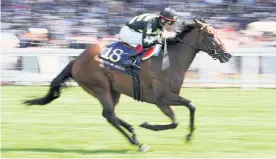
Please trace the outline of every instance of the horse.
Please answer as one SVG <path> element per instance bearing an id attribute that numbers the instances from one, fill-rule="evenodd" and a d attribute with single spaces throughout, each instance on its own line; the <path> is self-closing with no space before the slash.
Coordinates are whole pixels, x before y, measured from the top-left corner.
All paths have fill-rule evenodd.
<path id="1" fill-rule="evenodd" d="M 171 106 L 184 106 L 188 108 L 190 116 L 189 133 L 185 138 L 189 142 L 194 131 L 194 118 L 196 108 L 192 101 L 179 95 L 184 80 L 185 74 L 198 52 L 201 51 L 205 52 L 215 59 L 218 59 L 222 63 L 228 62 L 231 57 L 216 33 L 215 29 L 209 24 L 202 20 L 193 19 L 193 21 L 182 21 L 179 26 L 179 30 L 173 40 L 167 42 L 167 49 L 170 56 L 170 67 L 164 70 L 161 69 L 164 50 L 159 56 L 155 56 L 141 62 L 140 73 L 141 88 L 144 95 L 142 95 L 144 102 L 155 104 L 165 115 L 171 119 L 171 123 L 162 125 L 151 125 L 146 122 L 140 125 L 141 127 L 155 131 L 174 129 L 179 125 Z M 140 151 L 145 151 L 149 148 L 138 141 L 133 126 L 120 118 L 115 113 L 115 107 L 119 102 L 121 93 L 133 98 L 134 91 L 132 84 L 132 80 L 130 76 L 121 72 L 104 66 L 99 56 L 101 51 L 100 45 L 93 43 L 77 57 L 69 63 L 51 83 L 48 93 L 43 97 L 23 101 L 27 105 L 45 105 L 60 97 L 60 91 L 65 82 L 71 78 L 75 80 L 83 90 L 98 99 L 102 106 L 102 116 L 113 126 L 126 137 L 131 144 L 138 146 Z M 129 135 L 126 130 L 132 134 Z"/>

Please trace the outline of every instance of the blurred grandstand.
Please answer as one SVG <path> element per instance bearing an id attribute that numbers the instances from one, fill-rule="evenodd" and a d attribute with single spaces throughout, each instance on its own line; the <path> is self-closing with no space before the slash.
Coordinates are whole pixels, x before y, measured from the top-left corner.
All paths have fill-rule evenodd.
<path id="1" fill-rule="evenodd" d="M 245 75 L 246 67 L 250 66 L 252 63 L 256 63 L 254 69 L 250 70 L 260 79 L 264 79 L 266 83 L 272 83 L 276 85 L 276 51 L 274 51 L 276 47 L 276 0 L 149 0 L 70 0 L 66 1 L 60 0 L 2 0 L 1 13 L 1 49 L 2 54 L 1 69 L 2 82 L 9 81 L 16 81 L 29 80 L 36 77 L 37 81 L 46 81 L 50 80 L 75 56 L 82 51 L 77 49 L 85 49 L 89 43 L 97 42 L 103 45 L 117 40 L 117 36 L 121 27 L 129 20 L 136 15 L 143 13 L 159 13 L 160 9 L 165 7 L 170 6 L 177 10 L 181 19 L 203 18 L 215 27 L 220 37 L 228 48 L 239 55 L 232 58 L 229 64 L 218 66 L 207 57 L 198 58 L 191 67 L 187 74 L 188 79 L 199 79 L 201 83 L 207 79 L 217 83 L 222 81 L 214 81 L 213 78 L 225 80 L 231 80 L 232 83 L 237 83 L 236 79 L 242 79 L 241 74 Z M 255 58 L 247 62 L 243 55 L 248 53 L 253 53 Z M 23 48 L 16 50 L 10 50 L 5 48 Z M 268 56 L 262 53 L 270 53 Z M 34 51 L 34 47 L 39 49 Z M 29 57 L 33 55 L 37 57 Z"/>
<path id="2" fill-rule="evenodd" d="M 116 35 L 122 25 L 135 15 L 149 12 L 154 13 L 158 13 L 160 9 L 169 6 L 175 8 L 183 19 L 190 18 L 203 18 L 220 30 L 230 46 L 241 44 L 254 43 L 254 41 L 262 41 L 271 42 L 275 41 L 276 28 L 262 31 L 262 25 L 258 26 L 256 31 L 260 34 L 252 33 L 253 29 L 247 36 L 246 32 L 241 32 L 241 30 L 246 30 L 249 23 L 257 21 L 272 21 L 276 24 L 276 0 L 154 0 L 150 1 L 146 0 L 72 0 L 65 1 L 59 0 L 2 0 L 1 13 L 1 25 L 2 33 L 7 33 L 15 35 L 20 42 L 18 46 L 22 48 L 39 46 L 42 47 L 53 47 L 86 48 L 87 44 L 95 41 L 100 37 L 104 39 L 103 41 L 108 42 L 116 39 Z M 2 40 L 8 40 L 10 36 Z M 12 42 L 18 42 L 14 40 Z M 16 44 L 11 46 L 17 46 Z"/>

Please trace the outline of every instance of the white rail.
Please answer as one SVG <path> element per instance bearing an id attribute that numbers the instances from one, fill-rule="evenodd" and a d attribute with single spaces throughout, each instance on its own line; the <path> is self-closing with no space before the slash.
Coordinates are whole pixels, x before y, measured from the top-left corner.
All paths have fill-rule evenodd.
<path id="1" fill-rule="evenodd" d="M 188 75 L 188 77 L 185 81 L 185 86 L 218 87 L 220 86 L 225 87 L 248 87 L 252 88 L 261 87 L 272 87 L 276 88 L 276 47 L 258 48 L 239 48 L 228 51 L 234 56 L 230 63 L 221 64 L 217 61 L 214 61 L 210 56 L 205 53 L 199 53 L 189 69 L 196 71 L 197 78 L 194 78 Z M 16 84 L 22 84 L 47 83 L 53 79 L 67 64 L 72 56 L 77 56 L 85 50 L 81 49 L 72 49 L 50 48 L 12 48 L 10 49 L 2 49 L 1 52 L 1 77 L 1 81 L 12 82 Z M 21 61 L 21 69 L 15 69 L 19 58 Z M 229 74 L 230 76 L 222 78 L 216 76 Z M 240 71 L 235 67 L 239 65 Z M 258 71 L 263 69 L 262 74 Z M 236 61 L 241 61 L 238 65 Z"/>

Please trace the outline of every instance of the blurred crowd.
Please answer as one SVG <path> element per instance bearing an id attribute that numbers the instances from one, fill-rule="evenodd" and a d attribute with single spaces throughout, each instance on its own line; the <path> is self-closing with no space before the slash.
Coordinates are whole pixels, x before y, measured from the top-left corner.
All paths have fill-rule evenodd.
<path id="1" fill-rule="evenodd" d="M 2 45 L 6 46 L 26 48 L 27 47 L 39 47 L 86 48 L 88 44 L 97 41 L 101 41 L 108 43 L 116 40 L 120 29 L 126 22 L 136 15 L 144 13 L 159 13 L 160 9 L 169 6 L 178 11 L 181 19 L 199 18 L 203 18 L 214 26 L 228 45 L 243 45 L 261 41 L 269 45 L 275 46 L 276 32 L 276 0 L 65 0 L 1 0 L 1 27 Z M 254 22 L 262 22 L 260 23 L 252 23 Z"/>

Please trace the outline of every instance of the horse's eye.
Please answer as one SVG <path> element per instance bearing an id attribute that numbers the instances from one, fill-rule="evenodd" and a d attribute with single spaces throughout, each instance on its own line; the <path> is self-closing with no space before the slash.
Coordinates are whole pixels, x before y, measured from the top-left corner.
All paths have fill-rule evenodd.
<path id="1" fill-rule="evenodd" d="M 214 38 L 214 34 L 209 34 L 210 37 Z"/>

